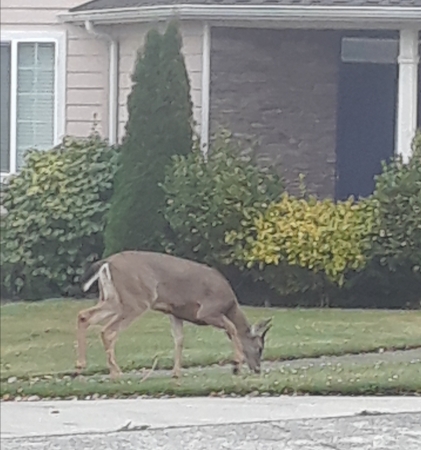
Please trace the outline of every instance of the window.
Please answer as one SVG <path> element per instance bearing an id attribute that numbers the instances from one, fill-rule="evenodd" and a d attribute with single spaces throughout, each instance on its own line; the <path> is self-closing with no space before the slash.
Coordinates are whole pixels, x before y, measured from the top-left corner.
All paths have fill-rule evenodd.
<path id="1" fill-rule="evenodd" d="M 27 36 L 23 33 L 18 36 L 11 33 L 5 35 L 1 34 L 1 75 L 0 79 L 1 87 L 1 174 L 6 175 L 20 170 L 24 163 L 24 155 L 29 148 L 41 149 L 47 149 L 57 144 L 63 130 L 62 110 L 63 105 L 64 72 L 62 68 L 63 58 L 59 58 L 59 50 L 63 48 L 61 40 L 53 37 Z"/>
<path id="2" fill-rule="evenodd" d="M 399 40 L 397 39 L 360 38 L 352 37 L 346 37 L 342 39 L 342 49 L 341 56 L 343 62 L 356 63 L 366 63 L 389 64 L 397 64 L 397 60 L 399 51 Z"/>

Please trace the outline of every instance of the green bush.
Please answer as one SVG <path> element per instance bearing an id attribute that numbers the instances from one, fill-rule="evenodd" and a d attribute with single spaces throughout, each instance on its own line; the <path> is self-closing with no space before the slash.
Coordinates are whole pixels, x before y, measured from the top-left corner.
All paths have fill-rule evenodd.
<path id="1" fill-rule="evenodd" d="M 400 157 L 387 166 L 385 165 L 382 173 L 377 177 L 375 191 L 373 197 L 378 202 L 379 218 L 379 233 L 373 237 L 373 256 L 379 259 L 381 264 L 388 267 L 392 271 L 409 269 L 415 272 L 420 272 L 421 260 L 421 132 L 414 139 L 412 156 L 408 164 L 403 164 Z"/>
<path id="2" fill-rule="evenodd" d="M 376 179 L 376 185 L 373 199 L 377 202 L 378 214 L 377 231 L 373 234 L 371 254 L 372 262 L 370 269 L 365 276 L 364 282 L 368 283 L 377 277 L 379 289 L 386 296 L 398 296 L 402 306 L 408 303 L 420 302 L 421 298 L 421 157 L 421 132 L 418 132 L 413 142 L 413 152 L 410 161 L 405 165 L 399 156 L 388 165 L 384 165 L 383 171 Z"/>
<path id="3" fill-rule="evenodd" d="M 228 231 L 241 229 L 241 223 L 250 208 L 260 211 L 269 202 L 277 199 L 283 190 L 282 183 L 278 176 L 262 169 L 252 162 L 252 157 L 242 154 L 241 145 L 225 133 L 220 133 L 213 142 L 207 160 L 199 148 L 195 148 L 188 156 L 175 156 L 173 164 L 167 167 L 165 181 L 162 186 L 166 196 L 165 216 L 172 231 L 172 241 L 167 243 L 167 250 L 181 256 L 218 266 L 230 263 L 233 259 L 231 247 L 225 243 L 225 235 Z"/>
<path id="4" fill-rule="evenodd" d="M 1 258 L 2 296 L 17 296 L 21 298 L 32 299 L 61 294 L 68 294 L 70 286 L 77 280 L 83 268 L 82 264 L 103 252 L 103 240 L 104 216 L 108 209 L 116 166 L 116 150 L 108 146 L 96 134 L 86 139 L 65 139 L 62 144 L 48 151 L 29 151 L 26 156 L 25 165 L 21 172 L 11 178 L 5 189 L 4 205 L 7 211 L 6 217 L 2 219 L 1 232 Z"/>
<path id="5" fill-rule="evenodd" d="M 171 23 L 163 36 L 154 29 L 148 33 L 143 53 L 139 52 L 135 70 L 132 79 L 134 83 L 128 99 L 128 119 L 124 141 L 121 147 L 121 164 L 116 176 L 115 187 L 105 233 L 105 256 L 124 250 L 162 250 L 162 238 L 167 226 L 163 212 L 165 205 L 165 196 L 158 184 L 164 180 L 166 165 L 170 163 L 173 155 L 190 153 L 192 146 L 192 106 L 188 76 L 181 51 L 182 41 L 176 25 Z"/>
<path id="6" fill-rule="evenodd" d="M 243 221 L 244 227 L 240 232 L 236 231 L 227 234 L 226 241 L 234 247 L 238 264 L 249 268 L 258 267 L 263 278 L 283 296 L 308 291 L 319 291 L 327 299 L 331 287 L 344 285 L 346 274 L 350 271 L 360 271 L 365 267 L 370 244 L 370 237 L 375 225 L 376 214 L 375 203 L 371 201 L 361 201 L 357 203 L 351 200 L 335 203 L 332 199 L 318 200 L 310 195 L 309 199 L 293 197 L 285 193 L 280 201 L 272 203 L 262 212 L 257 211 L 250 217 L 245 217 Z"/>

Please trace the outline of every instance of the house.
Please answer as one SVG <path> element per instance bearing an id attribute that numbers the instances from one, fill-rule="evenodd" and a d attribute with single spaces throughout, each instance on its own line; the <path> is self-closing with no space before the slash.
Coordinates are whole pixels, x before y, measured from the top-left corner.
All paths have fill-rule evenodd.
<path id="1" fill-rule="evenodd" d="M 85 3 L 79 0 L 3 0 L 1 19 L 1 172 L 4 177 L 19 170 L 24 152 L 30 147 L 47 148 L 59 142 L 63 135 L 87 136 L 94 127 L 113 144 L 122 140 L 127 115 L 126 100 L 131 88 L 131 76 L 138 48 L 142 46 L 148 29 L 157 26 L 163 28 L 169 19 L 178 18 L 183 38 L 183 49 L 190 78 L 195 120 L 206 152 L 211 132 L 221 125 L 227 127 L 240 137 L 257 137 L 259 156 L 263 163 L 279 162 L 289 188 L 295 190 L 299 173 L 304 173 L 310 190 L 320 196 L 342 198 L 352 194 L 364 196 L 373 191 L 373 176 L 380 171 L 380 162 L 397 152 L 407 161 L 411 151 L 410 144 L 420 120 L 419 48 L 421 24 L 421 0 L 95 0 Z"/>

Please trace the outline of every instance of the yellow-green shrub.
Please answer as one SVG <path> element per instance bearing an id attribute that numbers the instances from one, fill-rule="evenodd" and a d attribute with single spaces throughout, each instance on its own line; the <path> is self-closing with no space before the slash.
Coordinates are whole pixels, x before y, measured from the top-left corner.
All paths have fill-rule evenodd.
<path id="1" fill-rule="evenodd" d="M 307 290 L 326 282 L 341 286 L 348 270 L 359 271 L 366 265 L 366 255 L 370 245 L 369 236 L 375 224 L 376 212 L 375 203 L 371 201 L 361 201 L 357 203 L 352 200 L 336 203 L 331 199 L 321 200 L 311 197 L 307 199 L 293 197 L 285 193 L 277 203 L 271 203 L 264 212 L 256 212 L 243 220 L 244 228 L 241 232 L 234 231 L 227 234 L 226 241 L 234 246 L 238 264 L 250 268 L 258 266 L 264 278 L 283 294 Z M 265 277 L 266 268 L 279 267 L 278 276 L 270 269 Z M 284 273 L 290 269 L 289 275 Z"/>

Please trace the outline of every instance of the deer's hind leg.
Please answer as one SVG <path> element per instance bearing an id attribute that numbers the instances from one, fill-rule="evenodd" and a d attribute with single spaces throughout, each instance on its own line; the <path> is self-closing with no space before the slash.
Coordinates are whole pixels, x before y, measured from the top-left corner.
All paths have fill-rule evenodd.
<path id="1" fill-rule="evenodd" d="M 112 318 L 105 326 L 101 332 L 101 337 L 107 357 L 107 363 L 110 370 L 110 375 L 113 380 L 121 376 L 122 372 L 115 359 L 115 346 L 119 332 L 120 332 L 127 328 L 132 322 L 143 314 L 147 310 L 146 306 L 142 308 L 123 310 Z"/>
<path id="2" fill-rule="evenodd" d="M 111 309 L 108 309 L 106 304 L 100 300 L 98 304 L 91 308 L 80 311 L 77 318 L 77 355 L 76 370 L 79 374 L 86 366 L 86 353 L 87 349 L 86 338 L 86 334 L 89 326 L 100 323 L 111 317 L 115 314 Z"/>

